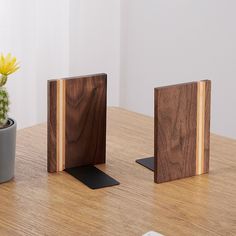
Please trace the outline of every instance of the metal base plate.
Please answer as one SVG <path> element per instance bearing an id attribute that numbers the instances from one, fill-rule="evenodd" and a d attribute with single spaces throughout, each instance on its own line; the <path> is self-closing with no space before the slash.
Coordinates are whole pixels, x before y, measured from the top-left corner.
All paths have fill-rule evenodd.
<path id="1" fill-rule="evenodd" d="M 154 171 L 154 157 L 147 157 L 149 158 L 145 158 L 136 160 L 136 162 L 145 167 L 153 171 Z"/>
<path id="2" fill-rule="evenodd" d="M 112 186 L 117 185 L 121 184 L 120 183 L 100 170 L 94 166 L 92 165 L 89 165 L 85 166 L 77 167 L 65 169 L 65 171 L 80 181 L 87 186 L 92 189 L 97 189 Z"/>

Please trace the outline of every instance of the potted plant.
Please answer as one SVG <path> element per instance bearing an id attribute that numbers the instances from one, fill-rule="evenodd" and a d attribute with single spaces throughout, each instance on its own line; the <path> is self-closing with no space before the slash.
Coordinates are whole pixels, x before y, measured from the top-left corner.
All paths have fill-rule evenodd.
<path id="1" fill-rule="evenodd" d="M 5 87 L 6 82 L 7 84 L 8 76 L 18 70 L 19 68 L 16 58 L 11 56 L 11 53 L 4 57 L 3 53 L 0 57 L 0 183 L 6 182 L 10 180 L 14 177 L 15 157 L 16 135 L 16 125 L 17 127 L 16 121 L 8 117 L 9 105 L 9 96 L 6 88 Z"/>

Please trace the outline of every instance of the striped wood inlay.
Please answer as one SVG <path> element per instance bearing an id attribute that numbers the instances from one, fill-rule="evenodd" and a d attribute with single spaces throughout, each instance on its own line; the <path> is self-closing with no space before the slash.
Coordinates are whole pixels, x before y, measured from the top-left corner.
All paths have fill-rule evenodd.
<path id="1" fill-rule="evenodd" d="M 57 171 L 63 171 L 65 168 L 65 121 L 66 101 L 65 97 L 66 85 L 66 81 L 64 80 L 58 80 L 57 83 L 57 115 L 56 113 L 57 119 Z"/>
<path id="2" fill-rule="evenodd" d="M 196 175 L 200 175 L 200 174 L 204 173 L 204 138 L 205 120 L 205 110 L 206 94 L 206 90 L 205 92 L 206 86 L 205 87 L 206 82 L 205 81 L 201 81 L 196 85 L 198 86 L 197 103 L 197 130 L 196 149 Z"/>
<path id="3" fill-rule="evenodd" d="M 107 82 L 107 74 L 98 74 L 96 75 L 92 75 L 68 78 L 64 79 L 48 81 L 48 171 L 51 172 L 62 171 L 66 168 L 68 168 L 92 164 L 92 165 L 105 163 L 106 149 L 106 104 Z"/>
<path id="4" fill-rule="evenodd" d="M 201 174 L 209 172 L 210 129 L 210 104 L 211 82 L 207 80 L 205 81 L 195 82 L 176 85 L 157 88 L 155 90 L 155 123 L 154 146 L 155 153 L 154 164 L 154 178 L 155 182 L 160 183 Z"/>

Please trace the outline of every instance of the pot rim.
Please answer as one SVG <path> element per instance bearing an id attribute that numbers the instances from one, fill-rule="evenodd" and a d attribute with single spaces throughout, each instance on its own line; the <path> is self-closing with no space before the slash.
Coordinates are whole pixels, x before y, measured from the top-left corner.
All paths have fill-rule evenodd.
<path id="1" fill-rule="evenodd" d="M 11 124 L 5 127 L 1 128 L 0 127 L 0 132 L 3 131 L 10 129 L 16 125 L 16 121 L 14 119 L 10 118 L 8 118 L 8 120 L 10 123 Z"/>

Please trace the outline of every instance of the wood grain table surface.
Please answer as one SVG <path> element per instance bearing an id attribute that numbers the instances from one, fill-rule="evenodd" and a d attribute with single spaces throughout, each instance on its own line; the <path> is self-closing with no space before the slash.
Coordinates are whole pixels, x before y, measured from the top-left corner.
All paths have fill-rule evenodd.
<path id="1" fill-rule="evenodd" d="M 39 125 L 18 131 L 17 140 L 16 173 L 13 181 L 0 185 L 0 235 L 108 235 L 141 235 L 150 230 L 157 231 L 165 235 L 236 235 L 236 141 L 211 134 L 210 174 L 155 185 L 153 172 L 134 162 L 138 158 L 152 156 L 154 151 L 153 142 L 153 119 L 149 117 L 117 108 L 108 108 L 107 163 L 98 167 L 122 183 L 118 186 L 95 190 L 91 190 L 65 172 L 51 174 L 47 172 L 46 124 Z"/>

